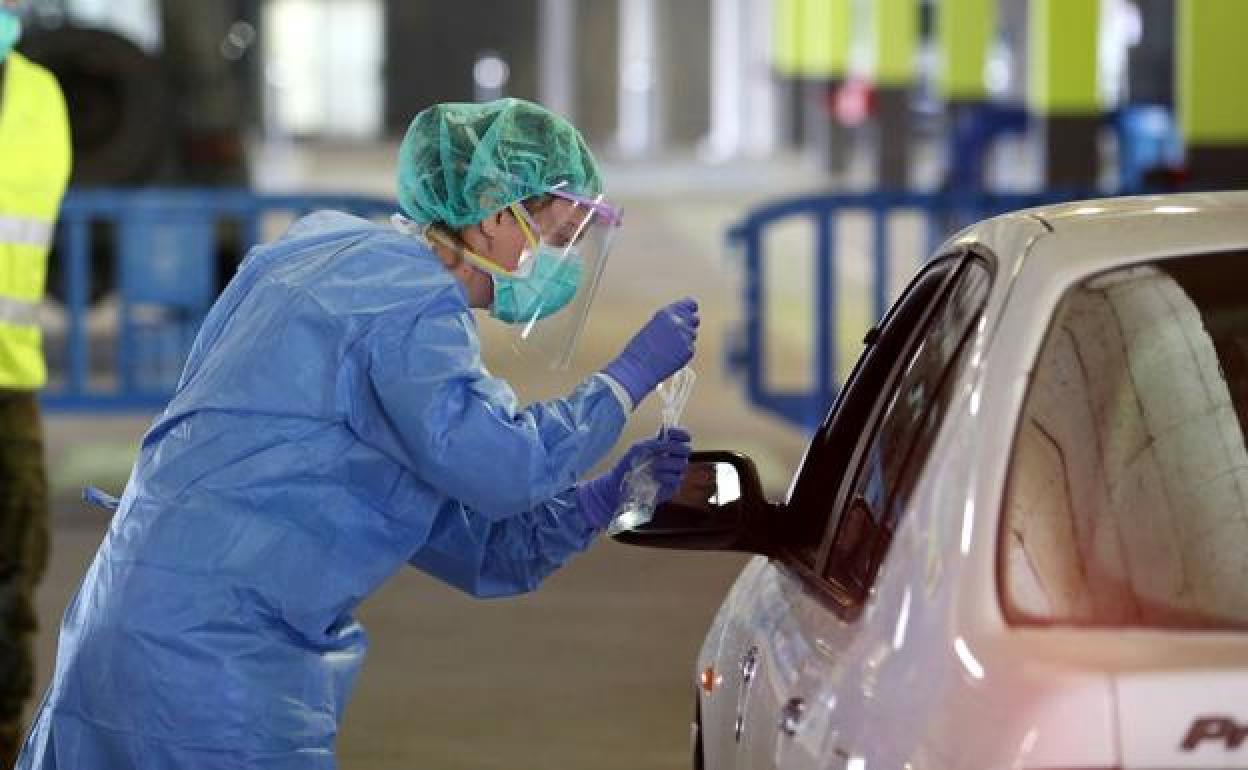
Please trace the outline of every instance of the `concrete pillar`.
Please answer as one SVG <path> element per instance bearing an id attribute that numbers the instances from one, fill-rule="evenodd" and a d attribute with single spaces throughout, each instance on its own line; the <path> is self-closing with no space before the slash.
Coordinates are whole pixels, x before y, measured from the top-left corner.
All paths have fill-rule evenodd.
<path id="1" fill-rule="evenodd" d="M 185 128 L 177 154 L 180 175 L 185 182 L 209 185 L 241 185 L 247 182 L 246 164 L 242 138 L 243 103 L 238 83 L 232 75 L 229 61 L 219 53 L 234 17 L 220 4 L 192 2 L 188 0 L 161 0 L 164 57 L 176 65 L 170 68 L 170 86 L 178 91 L 179 119 Z"/>
<path id="2" fill-rule="evenodd" d="M 823 168 L 831 173 L 839 175 L 845 172 L 849 155 L 850 135 L 832 113 L 832 104 L 836 91 L 844 82 L 847 72 L 850 48 L 850 28 L 851 0 L 804 0 L 801 7 L 799 72 L 803 83 L 806 146 L 813 150 Z"/>
<path id="3" fill-rule="evenodd" d="M 1248 186 L 1248 95 L 1242 87 L 1242 75 L 1248 71 L 1248 3 L 1243 0 L 1179 0 L 1179 23 L 1177 29 L 1177 99 L 1180 124 L 1187 150 L 1187 165 L 1192 185 L 1203 188 Z"/>
<path id="4" fill-rule="evenodd" d="M 727 159 L 737 156 L 741 151 L 743 144 L 745 85 L 745 63 L 740 55 L 745 27 L 745 0 L 712 0 L 710 33 L 711 37 L 711 126 L 704 148 L 713 159 Z"/>
<path id="5" fill-rule="evenodd" d="M 943 0 L 937 7 L 936 28 L 939 53 L 939 94 L 948 103 L 981 103 L 987 100 L 986 65 L 989 49 L 995 39 L 997 19 L 997 0 Z"/>
<path id="6" fill-rule="evenodd" d="M 661 105 L 658 112 L 662 121 L 658 134 L 665 147 L 682 152 L 692 149 L 704 138 L 710 127 L 711 50 L 709 28 L 711 24 L 711 0 L 679 0 L 679 2 L 658 2 L 657 32 L 659 49 L 658 62 L 658 76 Z"/>
<path id="7" fill-rule="evenodd" d="M 801 10 L 802 0 L 774 0 L 771 29 L 772 35 L 772 68 L 777 84 L 777 97 L 780 104 L 780 130 L 781 142 L 787 147 L 801 147 L 804 140 L 804 127 L 801 87 L 799 79 L 801 60 Z"/>
<path id="8" fill-rule="evenodd" d="M 910 106 L 911 93 L 916 80 L 920 9 L 917 0 L 876 0 L 872 4 L 872 38 L 874 53 L 874 81 L 876 86 L 878 138 L 878 185 L 883 188 L 906 188 L 909 183 L 912 120 Z"/>
<path id="9" fill-rule="evenodd" d="M 1100 3 L 1089 0 L 1031 0 L 1029 19 L 1029 66 L 1028 103 L 1043 143 L 1046 187 L 1060 189 L 1088 189 L 1094 185 L 1099 175 L 1098 136 L 1102 117 L 1098 89 L 1098 51 Z"/>
<path id="10" fill-rule="evenodd" d="M 772 11 L 771 0 L 746 0 L 744 37 L 741 57 L 746 65 L 745 88 L 746 92 L 743 140 L 746 154 L 755 157 L 765 157 L 775 150 L 779 142 L 779 112 L 781 106 L 775 80 L 768 68 L 767 63 L 771 48 L 771 36 Z"/>
<path id="11" fill-rule="evenodd" d="M 619 56 L 619 2 L 582 2 L 574 0 L 576 8 L 576 70 L 574 98 L 578 126 L 596 150 L 613 145 L 618 137 L 619 76 L 617 63 Z"/>
<path id="12" fill-rule="evenodd" d="M 439 3 L 386 0 L 384 24 L 385 48 L 384 78 L 386 127 L 393 134 L 401 136 L 413 116 L 420 110 L 437 102 L 470 100 L 473 95 L 473 66 L 482 51 L 494 51 L 507 63 L 509 70 L 507 94 L 527 99 L 538 99 L 538 72 L 536 51 L 538 10 L 537 0 L 474 0 L 470 3 Z M 490 24 L 482 25 L 482 18 L 492 19 Z"/>
<path id="13" fill-rule="evenodd" d="M 1142 36 L 1139 44 L 1128 50 L 1128 78 L 1127 101 L 1133 104 L 1151 104 L 1172 106 L 1174 102 L 1174 58 L 1175 0 L 1135 0 L 1140 12 L 1142 24 Z"/>
<path id="14" fill-rule="evenodd" d="M 994 85 L 994 97 L 1009 104 L 1025 105 L 1027 97 L 1027 78 L 1029 70 L 1029 49 L 1028 30 L 1029 0 L 997 0 L 997 13 L 999 20 L 997 27 L 1005 56 L 1001 70 L 996 73 L 998 80 Z"/>
<path id="15" fill-rule="evenodd" d="M 710 97 L 710 129 L 702 144 L 702 149 L 708 159 L 717 161 L 733 159 L 745 155 L 756 156 L 766 154 L 773 147 L 776 124 L 773 79 L 769 71 L 771 9 L 768 0 L 711 0 Z"/>
<path id="16" fill-rule="evenodd" d="M 662 124 L 660 115 L 661 103 L 659 68 L 659 51 L 657 22 L 658 10 L 656 0 L 619 0 L 619 34 L 618 147 L 624 156 L 639 156 L 654 153 L 660 145 L 659 129 Z"/>
<path id="17" fill-rule="evenodd" d="M 936 27 L 939 60 L 938 73 L 938 90 L 946 106 L 949 123 L 946 181 L 950 187 L 983 187 L 983 158 L 984 144 L 979 123 L 983 120 L 989 99 L 986 68 L 989 51 L 996 38 L 997 20 L 997 0 L 944 0 L 937 6 Z"/>
<path id="18" fill-rule="evenodd" d="M 564 116 L 575 124 L 577 119 L 575 99 L 576 91 L 576 0 L 540 0 L 537 32 L 539 81 L 538 86 L 539 101 L 550 109 Z"/>

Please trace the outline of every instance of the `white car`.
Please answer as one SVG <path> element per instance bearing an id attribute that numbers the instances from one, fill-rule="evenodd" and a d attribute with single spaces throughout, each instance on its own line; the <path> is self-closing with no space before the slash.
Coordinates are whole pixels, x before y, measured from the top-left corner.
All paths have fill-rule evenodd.
<path id="1" fill-rule="evenodd" d="M 1103 200 L 1055 206 L 988 219 L 947 242 L 867 338 L 860 360 L 810 447 L 784 504 L 766 502 L 749 459 L 729 452 L 701 453 L 678 502 L 661 507 L 649 526 L 618 536 L 624 542 L 661 547 L 748 550 L 758 554 L 741 573 L 706 638 L 695 668 L 694 761 L 698 768 L 941 770 L 1248 767 L 1248 192 Z"/>

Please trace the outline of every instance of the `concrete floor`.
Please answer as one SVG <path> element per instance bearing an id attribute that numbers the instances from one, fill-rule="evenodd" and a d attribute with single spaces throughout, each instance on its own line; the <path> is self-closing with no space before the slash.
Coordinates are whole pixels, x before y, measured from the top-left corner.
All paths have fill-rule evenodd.
<path id="1" fill-rule="evenodd" d="M 705 629 L 745 557 L 737 555 L 649 551 L 602 541 L 531 596 L 485 603 L 466 597 L 413 570 L 401 573 L 359 611 L 373 644 L 342 732 L 339 755 L 343 768 L 622 768 L 652 770 L 687 767 L 693 660 Z M 737 448 L 755 457 L 769 490 L 781 495 L 806 443 L 800 432 L 748 408 L 738 383 L 725 379 L 722 366 L 724 334 L 739 318 L 736 269 L 722 259 L 722 230 L 752 203 L 794 182 L 780 173 L 769 186 L 739 176 L 715 185 L 715 193 L 690 194 L 674 182 L 655 195 L 625 191 L 627 230 L 617 243 L 586 341 L 574 366 L 580 375 L 600 367 L 659 305 L 688 293 L 702 302 L 705 321 L 696 366 L 700 377 L 686 416 L 699 448 Z M 54 656 L 56 623 L 107 526 L 107 517 L 72 500 L 81 484 L 96 483 L 118 492 L 149 416 L 92 418 L 51 415 L 47 421 L 49 469 L 57 488 L 52 565 L 38 595 L 40 617 L 38 690 L 46 685 Z M 577 379 L 521 370 L 501 354 L 494 369 L 529 399 L 564 390 Z M 800 368 L 803 359 L 801 319 L 787 319 L 794 334 L 782 340 L 775 367 L 780 374 Z M 649 403 L 635 415 L 617 452 L 657 427 L 657 409 Z M 486 340 L 487 352 L 502 343 L 496 336 Z M 321 171 L 333 177 L 332 162 Z"/>

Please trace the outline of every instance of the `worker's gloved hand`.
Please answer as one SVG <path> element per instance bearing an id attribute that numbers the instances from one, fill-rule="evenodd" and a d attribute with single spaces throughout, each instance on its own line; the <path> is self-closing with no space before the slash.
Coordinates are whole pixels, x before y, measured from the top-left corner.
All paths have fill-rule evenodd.
<path id="1" fill-rule="evenodd" d="M 686 298 L 660 309 L 654 316 L 633 338 L 617 358 L 607 365 L 604 372 L 626 389 L 635 406 L 659 384 L 686 365 L 692 358 L 700 319 L 696 300 Z"/>
<path id="2" fill-rule="evenodd" d="M 688 465 L 691 452 L 691 433 L 681 428 L 670 428 L 664 437 L 650 439 L 634 444 L 610 471 L 597 478 L 579 485 L 577 489 L 579 507 L 585 517 L 596 527 L 604 527 L 613 519 L 621 504 L 625 475 L 635 467 L 648 461 L 654 478 L 659 487 L 655 505 L 669 501 L 678 490 Z"/>

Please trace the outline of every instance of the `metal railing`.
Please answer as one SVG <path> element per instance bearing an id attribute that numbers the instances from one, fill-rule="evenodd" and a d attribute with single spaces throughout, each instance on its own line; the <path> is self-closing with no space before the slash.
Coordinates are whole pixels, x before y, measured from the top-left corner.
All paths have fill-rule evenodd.
<path id="1" fill-rule="evenodd" d="M 917 216 L 923 222 L 924 238 L 913 257 L 916 263 L 930 256 L 940 243 L 963 227 L 990 216 L 1085 196 L 1058 193 L 961 195 L 941 193 L 873 192 L 800 196 L 769 203 L 752 210 L 726 234 L 729 248 L 743 257 L 742 327 L 734 332 L 728 344 L 728 369 L 744 380 L 747 399 L 757 407 L 810 431 L 817 427 L 835 398 L 840 386 L 837 373 L 839 356 L 838 289 L 847 257 L 836 249 L 838 228 L 848 216 L 865 217 L 869 231 L 870 312 L 873 320 L 882 317 L 889 305 L 894 240 L 891 225 L 899 215 Z M 769 383 L 767 359 L 775 340 L 764 328 L 770 301 L 765 267 L 767 260 L 797 256 L 768 254 L 764 243 L 772 227 L 797 221 L 813 227 L 810 258 L 813 262 L 811 289 L 813 331 L 810 336 L 809 386 L 780 388 Z"/>
<path id="2" fill-rule="evenodd" d="M 162 407 L 173 391 L 194 335 L 216 296 L 219 285 L 218 266 L 222 247 L 232 249 L 238 258 L 285 223 L 318 209 L 334 209 L 369 218 L 385 217 L 397 210 L 393 201 L 360 196 L 263 194 L 241 190 L 156 189 L 138 190 L 72 190 L 63 201 L 52 258 L 52 272 L 59 275 L 60 303 L 48 303 L 59 322 L 44 334 L 51 378 L 41 400 L 48 409 L 95 410 L 148 410 Z M 89 327 L 91 315 L 116 312 L 116 324 L 110 320 L 94 333 Z M 91 304 L 92 285 L 107 286 L 107 300 Z"/>
<path id="3" fill-rule="evenodd" d="M 239 259 L 254 245 L 279 234 L 284 225 L 313 210 L 334 209 L 369 218 L 386 217 L 397 209 L 393 201 L 362 196 L 261 194 L 247 191 L 175 189 L 121 190 L 72 190 L 63 203 L 54 250 L 61 304 L 51 303 L 63 323 L 47 337 L 51 379 L 42 399 L 48 409 L 107 411 L 160 409 L 174 391 L 187 351 L 222 282 L 217 271 L 223 242 L 228 240 Z M 875 192 L 799 196 L 755 208 L 727 233 L 729 244 L 743 253 L 743 327 L 729 348 L 729 368 L 743 377 L 749 402 L 804 428 L 815 428 L 838 392 L 838 291 L 847 257 L 837 250 L 837 230 L 847 216 L 866 217 L 869 229 L 870 311 L 874 319 L 882 316 L 890 300 L 893 242 L 891 223 L 902 214 L 920 217 L 925 233 L 913 259 L 929 256 L 938 243 L 962 226 L 999 213 L 1076 197 L 1054 193 L 1013 195 L 963 195 Z M 780 255 L 768 255 L 764 242 L 772 227 L 797 220 L 811 226 L 813 324 L 808 387 L 788 388 L 769 385 L 766 361 L 772 343 L 763 327 L 769 303 L 765 264 Z M 92 303 L 92 284 L 109 286 L 105 300 Z M 91 318 L 102 314 L 105 322 L 93 324 Z"/>

